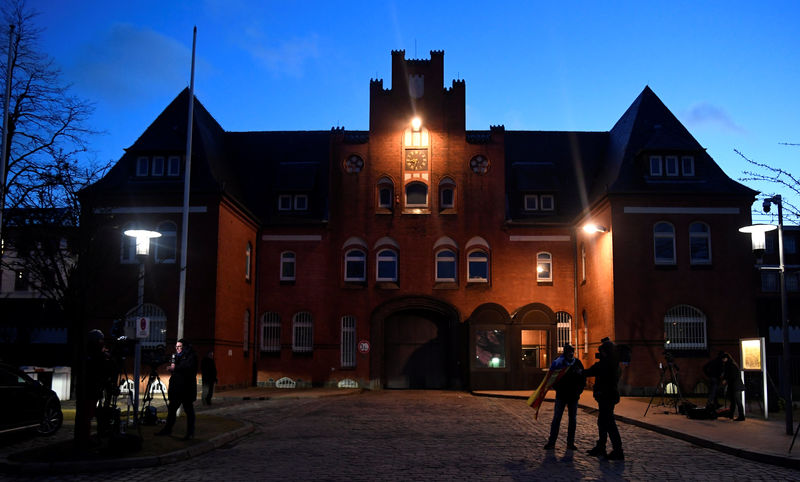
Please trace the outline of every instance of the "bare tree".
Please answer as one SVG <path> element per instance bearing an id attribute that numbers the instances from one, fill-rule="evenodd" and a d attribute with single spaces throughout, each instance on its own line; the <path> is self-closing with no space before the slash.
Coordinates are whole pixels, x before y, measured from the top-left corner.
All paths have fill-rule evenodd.
<path id="1" fill-rule="evenodd" d="M 774 167 L 765 162 L 761 162 L 750 159 L 741 152 L 735 149 L 736 153 L 751 165 L 753 166 L 753 170 L 747 170 L 743 172 L 742 181 L 756 181 L 773 183 L 787 191 L 793 193 L 792 198 L 800 198 L 800 181 L 791 173 L 783 169 Z M 785 218 L 793 219 L 795 223 L 800 223 L 800 208 L 789 200 L 785 191 L 782 197 L 782 202 Z M 796 146 L 799 144 L 787 143 L 781 143 L 790 146 Z M 777 193 L 768 193 L 766 197 L 770 197 Z"/>

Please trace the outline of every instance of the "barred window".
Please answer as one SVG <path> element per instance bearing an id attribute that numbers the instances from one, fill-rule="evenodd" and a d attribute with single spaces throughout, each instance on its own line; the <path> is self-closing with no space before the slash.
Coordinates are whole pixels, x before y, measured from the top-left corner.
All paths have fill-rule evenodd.
<path id="1" fill-rule="evenodd" d="M 664 320 L 665 341 L 664 345 L 665 349 L 674 350 L 688 350 L 707 349 L 706 326 L 706 316 L 700 310 L 688 305 L 678 305 L 669 309 L 666 314 Z"/>
<path id="2" fill-rule="evenodd" d="M 295 314 L 293 318 L 293 329 L 292 346 L 293 352 L 313 352 L 313 322 L 311 314 L 307 312 L 301 312 Z"/>
<path id="3" fill-rule="evenodd" d="M 566 343 L 572 343 L 572 318 L 570 314 L 566 312 L 560 311 L 556 313 L 557 325 L 557 337 L 558 345 L 557 349 L 558 353 L 563 353 L 563 348 Z"/>
<path id="4" fill-rule="evenodd" d="M 347 315 L 341 318 L 341 367 L 356 367 L 356 349 L 357 345 L 356 336 L 356 317 Z"/>
<path id="5" fill-rule="evenodd" d="M 274 312 L 266 312 L 261 319 L 261 350 L 265 352 L 280 352 L 281 347 L 280 343 L 281 327 L 281 323 L 280 316 Z"/>

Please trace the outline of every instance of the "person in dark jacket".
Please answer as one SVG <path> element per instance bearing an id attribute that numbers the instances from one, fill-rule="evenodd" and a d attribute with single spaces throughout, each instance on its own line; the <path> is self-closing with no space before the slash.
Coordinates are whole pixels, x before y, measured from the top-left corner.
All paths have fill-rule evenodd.
<path id="1" fill-rule="evenodd" d="M 730 402 L 730 409 L 728 417 L 734 419 L 734 408 L 738 409 L 739 416 L 734 420 L 739 421 L 745 420 L 744 410 L 743 409 L 741 393 L 744 389 L 739 366 L 733 359 L 730 354 L 726 353 L 723 356 L 724 367 L 723 365 L 723 384 L 727 385 L 727 395 Z"/>
<path id="2" fill-rule="evenodd" d="M 202 359 L 201 364 L 202 388 L 202 401 L 204 405 L 211 405 L 212 398 L 215 384 L 218 382 L 217 377 L 217 370 L 214 359 L 214 351 L 209 351 L 207 355 Z"/>
<path id="3" fill-rule="evenodd" d="M 602 341 L 597 354 L 598 361 L 584 371 L 586 377 L 596 377 L 593 389 L 593 395 L 598 404 L 598 418 L 597 422 L 599 437 L 595 447 L 588 451 L 588 455 L 597 456 L 602 455 L 611 460 L 624 460 L 621 439 L 614 416 L 614 407 L 620 400 L 618 385 L 621 373 L 614 344 L 606 337 Z M 609 437 L 611 439 L 613 451 L 606 455 L 606 442 Z"/>
<path id="4" fill-rule="evenodd" d="M 553 449 L 557 439 L 564 408 L 568 408 L 568 423 L 567 450 L 577 450 L 575 444 L 576 418 L 579 398 L 585 386 L 584 367 L 581 361 L 574 357 L 575 348 L 568 343 L 563 346 L 563 354 L 554 360 L 549 370 L 566 370 L 559 377 L 553 386 L 556 393 L 553 418 L 549 437 L 544 449 Z"/>
<path id="5" fill-rule="evenodd" d="M 179 339 L 176 343 L 176 353 L 167 370 L 172 373 L 169 381 L 168 396 L 169 400 L 168 407 L 168 414 L 165 427 L 155 434 L 161 436 L 170 435 L 175 422 L 178 408 L 182 405 L 187 417 L 187 430 L 184 440 L 193 439 L 195 431 L 195 413 L 193 404 L 197 397 L 197 382 L 196 377 L 198 369 L 197 357 L 191 346 L 183 339 Z"/>
<path id="6" fill-rule="evenodd" d="M 705 375 L 709 380 L 709 390 L 707 403 L 707 407 L 715 409 L 719 407 L 718 398 L 718 391 L 723 373 L 724 364 L 723 359 L 725 352 L 720 351 L 717 357 L 711 360 L 703 366 L 703 371 Z"/>

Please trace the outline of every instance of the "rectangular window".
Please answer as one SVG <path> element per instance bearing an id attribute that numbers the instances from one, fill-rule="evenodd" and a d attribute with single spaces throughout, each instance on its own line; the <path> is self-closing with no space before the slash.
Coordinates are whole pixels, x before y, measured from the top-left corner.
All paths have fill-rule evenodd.
<path id="1" fill-rule="evenodd" d="M 665 170 L 667 176 L 678 176 L 679 172 L 678 171 L 678 160 L 677 156 L 665 156 Z"/>
<path id="2" fill-rule="evenodd" d="M 522 366 L 529 368 L 546 368 L 550 365 L 547 358 L 549 353 L 548 334 L 546 330 L 521 330 Z"/>
<path id="3" fill-rule="evenodd" d="M 540 200 L 540 206 L 541 210 L 546 211 L 550 211 L 554 210 L 554 195 L 541 195 Z"/>
<path id="4" fill-rule="evenodd" d="M 167 169 L 167 176 L 176 177 L 180 175 L 180 156 L 171 156 L 168 158 Z"/>
<path id="5" fill-rule="evenodd" d="M 557 335 L 558 345 L 557 349 L 558 353 L 563 353 L 563 348 L 565 344 L 572 342 L 571 321 L 571 317 L 568 313 L 562 312 L 556 313 L 557 323 Z"/>
<path id="6" fill-rule="evenodd" d="M 693 156 L 683 156 L 681 159 L 681 167 L 683 176 L 694 176 L 695 174 L 694 160 Z"/>
<path id="7" fill-rule="evenodd" d="M 524 207 L 526 211 L 534 211 L 538 210 L 538 195 L 525 195 L 524 200 Z"/>
<path id="8" fill-rule="evenodd" d="M 298 211 L 306 211 L 308 208 L 308 195 L 296 195 L 294 198 L 294 209 Z"/>
<path id="9" fill-rule="evenodd" d="M 341 366 L 347 368 L 351 368 L 356 366 L 356 350 L 357 346 L 356 333 L 356 319 L 352 316 L 343 316 L 341 319 Z"/>
<path id="10" fill-rule="evenodd" d="M 158 156 L 153 158 L 152 169 L 152 176 L 164 176 L 164 161 L 165 161 L 164 157 Z"/>
<path id="11" fill-rule="evenodd" d="M 478 368 L 506 368 L 506 350 L 505 331 L 492 329 L 477 329 L 475 336 L 475 341 L 474 366 Z"/>
<path id="12" fill-rule="evenodd" d="M 296 265 L 296 257 L 294 253 L 290 252 L 281 253 L 281 255 L 280 281 L 294 281 L 295 279 L 296 273 L 295 269 Z"/>
<path id="13" fill-rule="evenodd" d="M 262 322 L 261 350 L 267 352 L 280 352 L 280 334 L 281 328 L 280 317 L 277 313 L 271 312 L 263 314 Z"/>
<path id="14" fill-rule="evenodd" d="M 245 280 L 250 282 L 251 276 L 252 254 L 252 247 L 249 242 L 246 247 L 245 258 Z"/>
<path id="15" fill-rule="evenodd" d="M 662 176 L 663 172 L 662 171 L 662 160 L 661 156 L 650 156 L 649 161 L 650 161 L 649 165 L 650 167 L 649 171 L 651 176 Z"/>
<path id="16" fill-rule="evenodd" d="M 288 211 L 292 210 L 292 195 L 279 195 L 278 200 L 278 207 L 279 211 Z"/>
<path id="17" fill-rule="evenodd" d="M 145 157 L 140 157 L 137 159 L 136 170 L 136 176 L 141 177 L 148 176 L 149 170 L 149 158 Z"/>

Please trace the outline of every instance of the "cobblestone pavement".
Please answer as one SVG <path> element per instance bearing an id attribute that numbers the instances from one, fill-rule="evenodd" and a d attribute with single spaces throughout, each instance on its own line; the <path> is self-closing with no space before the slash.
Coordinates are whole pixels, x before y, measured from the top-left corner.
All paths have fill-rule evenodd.
<path id="1" fill-rule="evenodd" d="M 343 397 L 247 401 L 205 411 L 242 419 L 255 424 L 256 430 L 250 435 L 202 456 L 164 466 L 99 473 L 51 476 L 21 477 L 12 480 L 189 480 L 464 480 L 632 480 L 798 480 L 800 473 L 795 470 L 754 462 L 700 447 L 630 425 L 619 424 L 626 455 L 626 461 L 608 461 L 585 455 L 596 439 L 596 416 L 579 410 L 576 443 L 581 449 L 573 453 L 565 450 L 566 413 L 562 425 L 562 431 L 554 451 L 543 451 L 552 415 L 552 403 L 543 404 L 538 421 L 533 419 L 533 412 L 522 400 L 473 396 L 465 392 L 445 391 L 378 391 Z"/>

